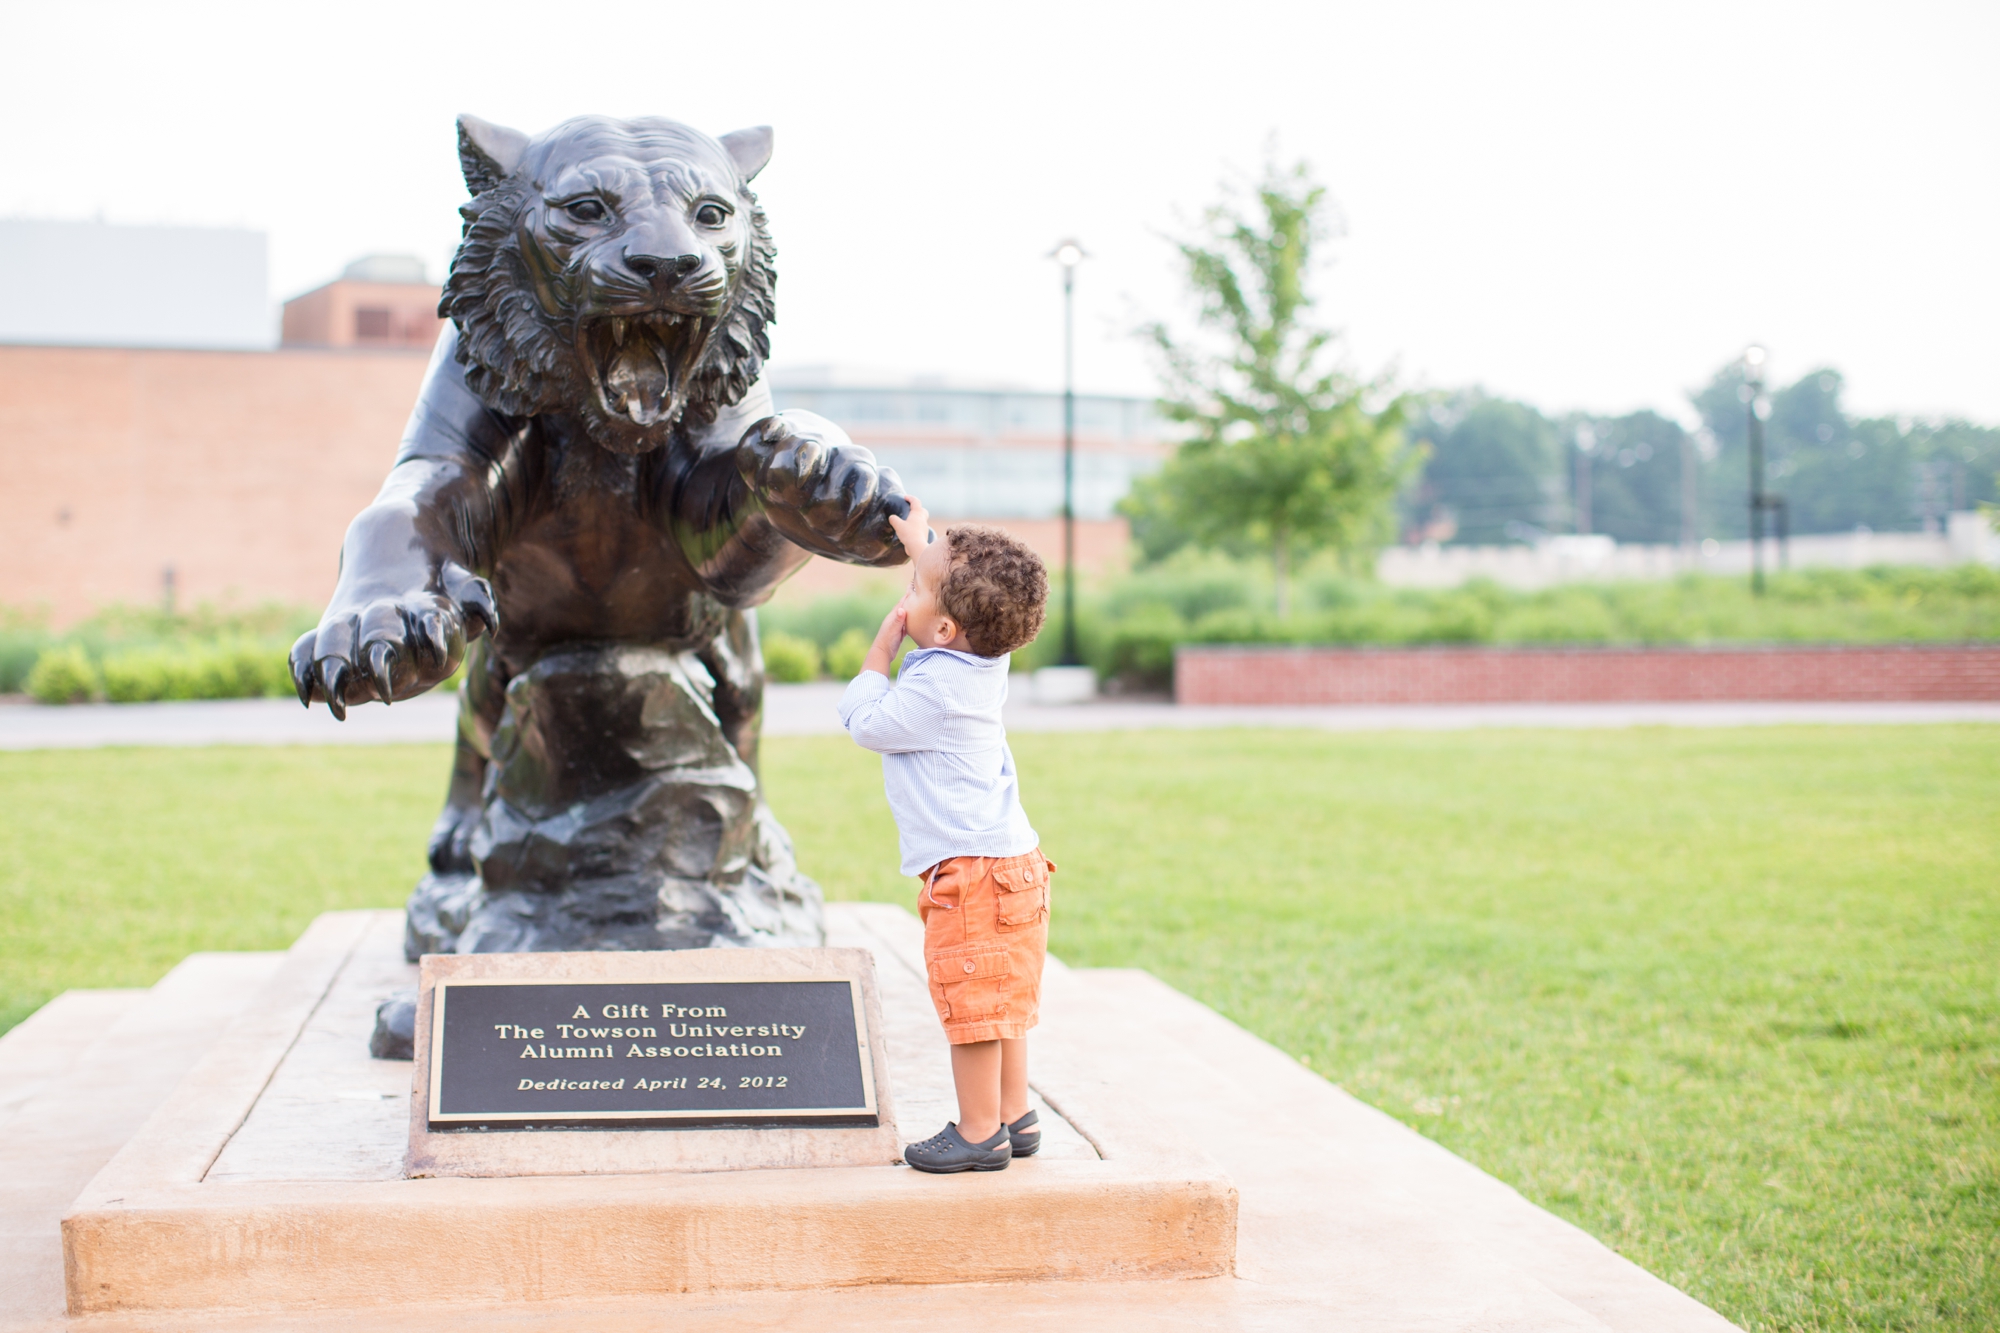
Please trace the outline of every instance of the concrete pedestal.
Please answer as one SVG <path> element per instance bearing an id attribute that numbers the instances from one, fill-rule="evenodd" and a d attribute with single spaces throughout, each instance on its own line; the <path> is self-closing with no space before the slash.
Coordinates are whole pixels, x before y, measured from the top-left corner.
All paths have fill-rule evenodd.
<path id="1" fill-rule="evenodd" d="M 1234 1262 L 1236 1194 L 1218 1167 L 1164 1123 L 1148 1123 L 1100 1098 L 1058 1058 L 1037 1074 L 1055 1151 L 967 1181 L 923 1176 L 893 1162 L 893 1144 L 935 1130 L 927 1118 L 889 1131 L 773 1130 L 798 1150 L 762 1158 L 734 1141 L 757 1131 L 702 1131 L 742 1165 L 768 1160 L 802 1163 L 787 1169 L 706 1171 L 698 1154 L 645 1153 L 651 1173 L 407 1180 L 390 1118 L 409 1124 L 412 1065 L 367 1060 L 363 1043 L 371 1001 L 405 979 L 397 913 L 336 913 L 321 917 L 290 952 L 275 979 L 154 1117 L 87 1188 L 63 1223 L 69 1313 L 353 1309 L 396 1303 L 557 1302 L 679 1293 L 1047 1279 L 1178 1278 L 1224 1275 Z M 870 947 L 896 983 L 882 985 L 884 1006 L 901 1012 L 888 1044 L 919 1088 L 944 1047 L 917 974 L 913 920 L 896 909 L 857 909 L 846 914 L 847 947 Z M 857 1160 L 834 1136 L 856 1134 L 868 1166 L 803 1164 Z M 1092 1111 L 1064 1115 L 1071 1089 Z"/>
<path id="2" fill-rule="evenodd" d="M 156 1107 L 132 1147 L 156 1154 L 198 1090 L 241 1071 L 235 1038 L 266 1023 L 264 979 L 284 975 L 273 955 L 195 956 L 148 993 L 71 993 L 0 1040 L 0 1333 L 629 1333 L 740 1333 L 752 1329 L 871 1333 L 995 1324 L 1047 1330 L 1394 1330 L 1398 1333 L 1723 1332 L 1727 1321 L 1427 1139 L 1358 1101 L 1215 1013 L 1142 972 L 1050 968 L 1033 1049 L 1037 1082 L 1062 1108 L 1042 1103 L 1047 1163 L 1022 1163 L 999 1176 L 931 1178 L 892 1168 L 881 1172 L 922 1200 L 920 1233 L 901 1229 L 892 1210 L 845 1207 L 851 1242 L 914 1264 L 945 1240 L 1004 1251 L 1063 1237 L 1067 1215 L 1018 1231 L 977 1210 L 1006 1190 L 1025 1194 L 1071 1169 L 1133 1164 L 1159 1107 L 1194 1129 L 1238 1196 L 1234 1275 L 1175 1281 L 1148 1275 L 924 1284 L 842 1280 L 757 1290 L 673 1286 L 665 1275 L 643 1293 L 581 1292 L 563 1285 L 562 1265 L 614 1255 L 636 1270 L 662 1249 L 661 1229 L 716 1226 L 717 1213 L 686 1218 L 663 1206 L 690 1177 L 609 1177 L 553 1182 L 546 1218 L 574 1220 L 609 1188 L 652 1209 L 650 1223 L 542 1249 L 539 1271 L 490 1262 L 481 1251 L 491 1236 L 518 1237 L 457 1197 L 407 1249 L 383 1257 L 382 1282 L 360 1309 L 313 1292 L 311 1258 L 399 1220 L 371 1202 L 400 1169 L 411 1067 L 356 1055 L 376 997 L 410 980 L 399 956 L 364 945 L 381 920 L 356 927 L 344 985 L 299 986 L 317 1007 L 244 1119 L 182 1163 L 189 1203 L 231 1181 L 279 1191 L 310 1182 L 332 1210 L 307 1226 L 272 1213 L 248 1227 L 198 1230 L 211 1260 L 242 1269 L 269 1257 L 297 1286 L 283 1308 L 258 1286 L 213 1290 L 223 1308 L 123 1308 L 66 1317 L 58 1223 L 68 1205 Z M 933 1016 L 893 994 L 917 975 L 890 964 L 916 945 L 915 921 L 895 909 L 832 905 L 833 943 L 875 949 L 901 1134 L 927 1135 L 951 1113 L 945 1050 Z M 799 1246 L 800 1227 L 828 1213 L 772 1207 L 767 1180 L 864 1172 L 751 1171 L 707 1178 L 746 1181 L 748 1208 L 718 1238 L 746 1262 L 776 1267 Z M 167 1220 L 159 1197 L 124 1198 L 103 1187 L 146 1165 L 126 1152 L 80 1199 L 74 1218 L 114 1226 Z M 425 1298 L 405 1282 L 427 1265 L 472 1268 L 460 1294 Z M 1101 1235 L 1109 1209 L 1082 1198 L 1077 1236 Z M 158 1290 L 188 1289 L 163 1258 Z M 1117 1219 L 1128 1231 L 1153 1226 L 1141 1211 Z M 456 1190 L 494 1181 L 404 1181 Z M 199 1058 L 201 1066 L 171 1099 L 166 1090 Z M 138 1298 L 155 1301 L 154 1277 L 140 1276 Z M 349 1147 L 340 1155 L 311 1148 L 337 1137 Z"/>

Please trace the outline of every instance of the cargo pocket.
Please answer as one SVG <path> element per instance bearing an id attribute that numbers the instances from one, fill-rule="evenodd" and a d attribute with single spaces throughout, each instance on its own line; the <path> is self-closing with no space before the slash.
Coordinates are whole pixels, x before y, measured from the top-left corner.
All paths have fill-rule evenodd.
<path id="1" fill-rule="evenodd" d="M 1037 854 L 995 868 L 991 873 L 997 887 L 998 930 L 1005 932 L 1034 926 L 1046 918 L 1048 911 L 1048 863 Z"/>
<path id="2" fill-rule="evenodd" d="M 929 963 L 929 977 L 941 1018 L 952 1024 L 991 1021 L 1005 1015 L 1008 980 L 1013 968 L 1008 946 L 1001 943 L 977 943 L 938 952 Z"/>

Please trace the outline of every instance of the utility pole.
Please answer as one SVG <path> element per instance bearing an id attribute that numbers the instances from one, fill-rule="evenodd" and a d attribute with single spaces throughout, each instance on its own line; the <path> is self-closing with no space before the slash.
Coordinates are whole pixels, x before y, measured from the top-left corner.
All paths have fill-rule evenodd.
<path id="1" fill-rule="evenodd" d="M 1078 666 L 1081 662 L 1077 644 L 1075 606 L 1074 479 L 1075 425 L 1073 299 L 1075 270 L 1086 254 L 1074 240 L 1064 240 L 1051 254 L 1062 267 L 1064 300 L 1064 424 L 1063 447 L 1063 595 L 1064 617 L 1060 666 Z"/>

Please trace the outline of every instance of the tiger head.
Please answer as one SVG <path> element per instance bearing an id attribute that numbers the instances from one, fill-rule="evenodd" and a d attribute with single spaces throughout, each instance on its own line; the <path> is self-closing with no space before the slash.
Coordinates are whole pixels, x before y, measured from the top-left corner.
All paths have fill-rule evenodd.
<path id="1" fill-rule="evenodd" d="M 600 445 L 626 454 L 662 447 L 682 421 L 705 423 L 749 390 L 770 352 L 766 327 L 774 317 L 774 253 L 766 220 L 747 184 L 768 161 L 773 139 L 767 126 L 713 138 L 669 119 L 574 118 L 535 138 L 463 115 L 458 124 L 461 165 L 472 197 L 461 209 L 465 229 L 440 301 L 440 315 L 454 321 L 468 385 L 491 407 L 509 415 L 572 412 Z"/>

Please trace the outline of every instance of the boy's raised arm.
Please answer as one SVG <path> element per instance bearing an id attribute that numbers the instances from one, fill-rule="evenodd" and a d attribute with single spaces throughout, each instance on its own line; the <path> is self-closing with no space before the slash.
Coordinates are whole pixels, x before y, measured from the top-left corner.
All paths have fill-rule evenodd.
<path id="1" fill-rule="evenodd" d="M 863 672 L 878 674 L 886 679 L 896 651 L 905 636 L 907 615 L 905 605 L 900 601 L 885 617 L 864 659 Z"/>
<path id="2" fill-rule="evenodd" d="M 906 670 L 893 689 L 886 675 L 867 668 L 850 683 L 838 707 L 842 723 L 856 743 L 876 753 L 900 753 L 939 749 L 947 709 L 920 667 Z"/>

